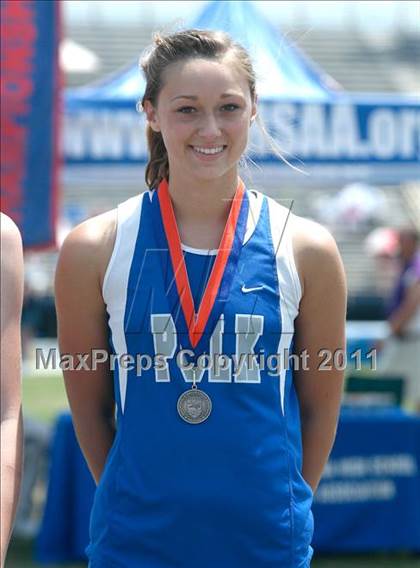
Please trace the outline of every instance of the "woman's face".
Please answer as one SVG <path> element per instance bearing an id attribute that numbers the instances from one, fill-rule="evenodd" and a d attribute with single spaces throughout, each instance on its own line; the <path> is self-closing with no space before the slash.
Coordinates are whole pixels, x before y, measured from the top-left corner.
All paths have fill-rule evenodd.
<path id="1" fill-rule="evenodd" d="M 161 132 L 167 149 L 171 176 L 178 172 L 182 176 L 209 180 L 223 176 L 236 169 L 239 160 L 247 145 L 249 127 L 256 113 L 256 104 L 252 101 L 248 83 L 244 75 L 227 59 L 221 62 L 203 59 L 191 59 L 170 65 L 164 72 L 163 85 L 159 94 L 156 109 L 149 101 L 145 101 L 145 109 L 149 123 L 154 130 Z"/>

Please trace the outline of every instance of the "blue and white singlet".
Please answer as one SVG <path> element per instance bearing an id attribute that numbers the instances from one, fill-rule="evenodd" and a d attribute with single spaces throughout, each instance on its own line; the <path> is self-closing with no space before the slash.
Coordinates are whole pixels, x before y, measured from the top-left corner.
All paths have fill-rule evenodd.
<path id="1" fill-rule="evenodd" d="M 91 568 L 307 568 L 310 564 L 313 527 L 311 489 L 301 475 L 302 455 L 299 407 L 287 354 L 293 352 L 294 320 L 298 314 L 301 290 L 292 250 L 289 210 L 259 192 L 246 190 L 239 184 L 218 253 L 203 260 L 203 253 L 181 245 L 166 181 L 155 191 L 148 191 L 119 205 L 116 241 L 102 287 L 109 318 L 110 343 L 115 359 L 114 384 L 117 413 L 117 433 L 96 492 L 90 521 L 90 543 L 87 550 Z M 197 425 L 185 421 L 177 411 L 178 398 L 192 387 L 194 363 L 196 386 L 210 397 L 212 405 L 209 417 Z"/>

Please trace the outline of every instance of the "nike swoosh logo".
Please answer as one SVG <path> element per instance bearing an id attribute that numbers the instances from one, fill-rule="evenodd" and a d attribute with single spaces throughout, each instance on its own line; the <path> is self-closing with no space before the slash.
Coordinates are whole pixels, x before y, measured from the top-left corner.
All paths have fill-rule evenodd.
<path id="1" fill-rule="evenodd" d="M 265 287 L 263 286 L 252 287 L 248 288 L 244 286 L 246 285 L 242 285 L 241 290 L 244 293 L 248 293 L 256 291 L 261 290 Z"/>

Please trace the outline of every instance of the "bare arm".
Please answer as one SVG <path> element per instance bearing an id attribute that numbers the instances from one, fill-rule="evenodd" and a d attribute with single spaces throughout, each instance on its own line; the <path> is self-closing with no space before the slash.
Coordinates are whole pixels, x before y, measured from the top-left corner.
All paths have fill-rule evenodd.
<path id="1" fill-rule="evenodd" d="M 66 239 L 61 250 L 56 273 L 55 287 L 60 355 L 71 354 L 77 364 L 77 354 L 91 353 L 94 348 L 109 351 L 106 309 L 102 295 L 102 280 L 114 241 L 114 222 L 112 216 L 106 214 L 90 220 L 75 228 Z M 95 481 L 99 482 L 115 434 L 113 380 L 108 362 L 98 364 L 96 370 L 92 369 L 90 355 L 88 361 L 90 370 L 78 369 L 63 371 L 65 384 L 77 437 L 82 450 Z"/>
<path id="2" fill-rule="evenodd" d="M 21 398 L 21 342 L 20 327 L 23 296 L 23 262 L 22 243 L 18 229 L 10 219 L 2 214 L 1 219 L 1 566 L 4 565 L 8 545 L 10 538 L 18 500 L 21 478 L 23 441 Z"/>
<path id="3" fill-rule="evenodd" d="M 300 305 L 299 314 L 296 320 L 296 349 L 298 354 L 306 350 L 308 354 L 307 370 L 300 369 L 295 372 L 295 384 L 300 405 L 303 451 L 303 476 L 315 492 L 334 441 L 341 399 L 344 375 L 344 370 L 338 370 L 332 360 L 328 361 L 322 354 L 323 349 L 332 354 L 340 349 L 345 353 L 346 283 L 343 265 L 335 242 L 331 235 L 321 226 L 312 222 L 301 220 L 300 227 L 294 240 L 294 246 L 297 254 L 299 271 L 303 278 L 303 295 Z M 323 361 L 328 369 L 322 371 Z"/>

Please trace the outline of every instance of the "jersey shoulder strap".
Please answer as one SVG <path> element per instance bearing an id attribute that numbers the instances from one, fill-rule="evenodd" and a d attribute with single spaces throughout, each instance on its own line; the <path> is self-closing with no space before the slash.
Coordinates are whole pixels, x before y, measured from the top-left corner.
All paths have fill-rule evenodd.
<path id="1" fill-rule="evenodd" d="M 302 290 L 293 252 L 292 227 L 296 217 L 292 212 L 290 207 L 286 207 L 278 202 L 273 198 L 267 197 L 271 233 L 276 259 L 277 273 L 279 281 L 280 291 L 287 303 L 291 311 L 292 320 L 295 318 L 299 310 L 299 306 L 302 296 Z"/>
<path id="2" fill-rule="evenodd" d="M 121 298 L 122 287 L 127 285 L 129 273 L 137 239 L 139 233 L 142 207 L 144 199 L 148 199 L 151 192 L 147 191 L 131 198 L 118 205 L 117 210 L 117 224 L 115 244 L 105 273 L 102 290 L 104 300 L 107 305 L 111 304 L 114 298 Z"/>

